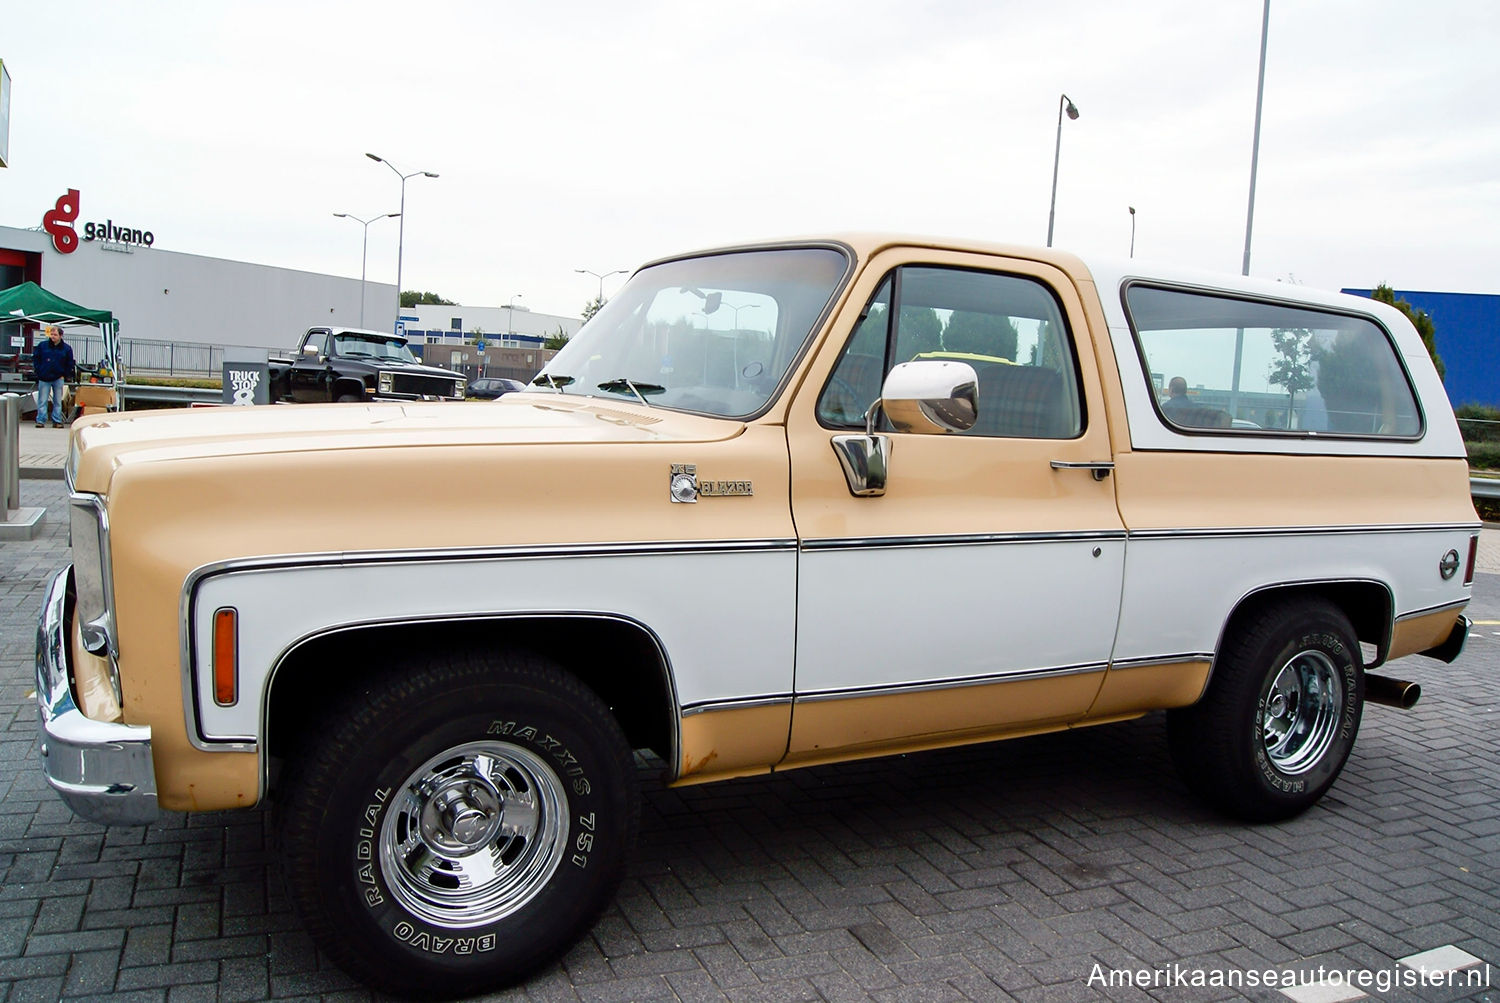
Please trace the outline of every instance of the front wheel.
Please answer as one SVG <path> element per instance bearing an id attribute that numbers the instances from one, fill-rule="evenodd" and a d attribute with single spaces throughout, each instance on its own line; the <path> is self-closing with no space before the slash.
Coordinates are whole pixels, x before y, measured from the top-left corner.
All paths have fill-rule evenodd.
<path id="1" fill-rule="evenodd" d="M 1227 814 L 1254 821 L 1286 819 L 1315 804 L 1337 779 L 1353 747 L 1362 714 L 1364 681 L 1358 644 L 1348 619 L 1338 608 L 1322 599 L 1273 602 L 1252 614 L 1226 639 L 1207 692 L 1199 704 L 1168 713 L 1168 734 L 1172 756 L 1183 779 L 1192 790 Z"/>
<path id="2" fill-rule="evenodd" d="M 328 733 L 298 754 L 279 825 L 290 894 L 314 939 L 346 972 L 379 989 L 408 996 L 458 996 L 489 990 L 514 981 L 561 955 L 586 930 L 611 899 L 622 875 L 639 812 L 631 753 L 606 705 L 574 677 L 540 660 L 515 655 L 496 662 L 443 661 L 402 667 L 341 710 Z"/>

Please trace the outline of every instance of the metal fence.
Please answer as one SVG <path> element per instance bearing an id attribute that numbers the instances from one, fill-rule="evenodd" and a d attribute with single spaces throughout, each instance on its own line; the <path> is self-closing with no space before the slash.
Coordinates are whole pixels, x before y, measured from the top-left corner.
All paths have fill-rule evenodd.
<path id="1" fill-rule="evenodd" d="M 203 343 L 191 343 L 123 338 L 120 350 L 122 366 L 128 375 L 137 376 L 213 379 L 221 378 L 223 358 L 226 346 Z M 104 355 L 102 337 L 70 333 L 69 338 L 77 361 L 90 365 L 96 365 Z"/>
<path id="2" fill-rule="evenodd" d="M 189 343 L 126 338 L 121 340 L 121 361 L 127 377 L 170 377 L 200 379 L 218 379 L 222 377 L 222 367 L 226 346 L 202 343 Z M 522 356 L 514 359 L 502 355 L 484 366 L 470 365 L 450 366 L 432 363 L 461 372 L 469 379 L 481 377 L 504 377 L 528 382 L 536 373 L 541 365 L 508 365 L 503 363 L 521 361 Z M 96 335 L 70 333 L 69 338 L 77 361 L 89 365 L 96 365 L 103 356 L 102 338 Z M 541 362 L 556 353 L 535 349 L 536 361 Z M 261 346 L 246 351 L 263 351 Z"/>

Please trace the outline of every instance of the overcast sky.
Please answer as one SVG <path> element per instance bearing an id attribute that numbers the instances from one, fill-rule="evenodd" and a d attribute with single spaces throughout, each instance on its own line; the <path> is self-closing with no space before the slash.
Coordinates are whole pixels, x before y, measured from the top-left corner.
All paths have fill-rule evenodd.
<path id="1" fill-rule="evenodd" d="M 158 248 L 358 277 L 361 227 L 331 214 L 396 212 L 401 187 L 390 169 L 363 156 L 372 150 L 406 171 L 438 172 L 407 182 L 404 284 L 471 305 L 517 305 L 576 317 L 599 283 L 573 269 L 609 272 L 685 249 L 833 230 L 891 230 L 1044 244 L 1060 93 L 1067 92 L 1082 114 L 1063 124 L 1055 245 L 1125 256 L 1137 207 L 1136 256 L 1238 274 L 1244 247 L 1262 0 L 1004 0 L 934 3 L 915 0 L 578 3 L 85 2 L 0 0 L 0 55 L 13 78 L 9 170 L 0 171 L 0 224 L 32 228 L 68 187 L 81 190 L 82 217 L 153 230 Z M 1500 5 L 1490 0 L 1272 0 L 1251 274 L 1329 288 L 1389 283 L 1407 289 L 1500 293 Z M 395 281 L 397 220 L 370 226 L 369 278 Z"/>

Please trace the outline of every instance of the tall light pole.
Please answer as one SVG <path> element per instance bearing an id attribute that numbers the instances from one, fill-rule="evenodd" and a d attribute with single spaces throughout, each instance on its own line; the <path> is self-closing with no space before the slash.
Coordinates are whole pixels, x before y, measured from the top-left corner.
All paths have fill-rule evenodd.
<path id="1" fill-rule="evenodd" d="M 1129 257 L 1133 259 L 1133 253 L 1135 237 L 1136 223 L 1136 209 L 1132 206 L 1128 206 L 1131 222 L 1131 232 Z"/>
<path id="2" fill-rule="evenodd" d="M 397 175 L 401 183 L 401 202 L 399 215 L 401 220 L 398 230 L 398 268 L 396 282 L 396 312 L 393 324 L 393 333 L 399 326 L 403 244 L 404 246 L 404 195 L 406 182 L 410 177 L 421 176 L 435 178 L 440 176 L 436 173 L 425 171 L 417 171 L 405 174 L 389 161 L 375 154 L 366 152 L 365 156 L 379 163 L 383 163 Z"/>
<path id="3" fill-rule="evenodd" d="M 389 213 L 380 215 L 367 220 L 347 213 L 334 213 L 334 217 L 351 219 L 361 224 L 363 229 L 361 283 L 360 310 L 359 328 L 364 328 L 365 290 L 368 228 L 371 223 L 380 219 L 397 217 L 401 213 Z"/>
<path id="4" fill-rule="evenodd" d="M 735 305 L 725 303 L 724 306 L 734 311 L 735 319 L 735 329 L 736 335 L 739 331 L 738 314 L 742 309 L 757 309 L 762 306 L 758 303 Z"/>
<path id="5" fill-rule="evenodd" d="M 623 269 L 610 271 L 603 274 L 584 269 L 574 269 L 576 273 L 595 276 L 599 281 L 599 286 L 598 297 L 596 302 L 602 305 L 603 299 L 603 283 L 605 279 L 616 274 L 625 274 L 628 270 Z"/>
<path id="6" fill-rule="evenodd" d="M 1242 268 L 1242 275 L 1248 276 L 1250 267 L 1251 241 L 1258 156 L 1258 149 L 1261 126 L 1270 0 L 1264 0 L 1262 32 L 1252 155 L 1246 229 Z"/>
<path id="7" fill-rule="evenodd" d="M 1076 120 L 1079 115 L 1078 107 L 1063 93 L 1060 100 L 1054 161 L 1054 171 L 1047 238 L 1047 246 L 1052 247 L 1055 216 L 1055 209 L 1060 153 L 1060 144 L 1062 123 L 1064 111 L 1070 120 Z"/>
<path id="8" fill-rule="evenodd" d="M 515 300 L 519 298 L 524 298 L 522 294 L 516 294 L 511 297 L 507 307 L 507 318 L 508 336 L 513 342 L 513 309 Z"/>

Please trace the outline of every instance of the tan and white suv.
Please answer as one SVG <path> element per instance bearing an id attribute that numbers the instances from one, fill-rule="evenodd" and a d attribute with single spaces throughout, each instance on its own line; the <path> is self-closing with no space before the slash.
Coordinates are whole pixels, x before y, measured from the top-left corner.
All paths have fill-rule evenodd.
<path id="1" fill-rule="evenodd" d="M 1190 789 L 1249 820 L 1284 818 L 1313 805 L 1334 782 L 1351 750 L 1366 702 L 1411 703 L 1415 688 L 1373 670 L 1408 653 L 1453 660 L 1463 647 L 1478 529 L 1459 432 L 1427 353 L 1403 315 L 1377 302 L 1280 285 L 1088 260 L 1051 250 L 883 236 L 842 237 L 710 250 L 645 265 L 524 391 L 482 408 L 402 403 L 114 414 L 77 422 L 70 459 L 73 564 L 54 579 L 40 621 L 38 672 L 46 775 L 78 814 L 108 823 L 143 824 L 157 813 L 275 805 L 293 901 L 330 957 L 390 992 L 463 994 L 500 985 L 552 960 L 588 928 L 618 884 L 639 810 L 632 749 L 654 749 L 674 785 L 1118 721 L 1165 708 L 1172 752 Z"/>

